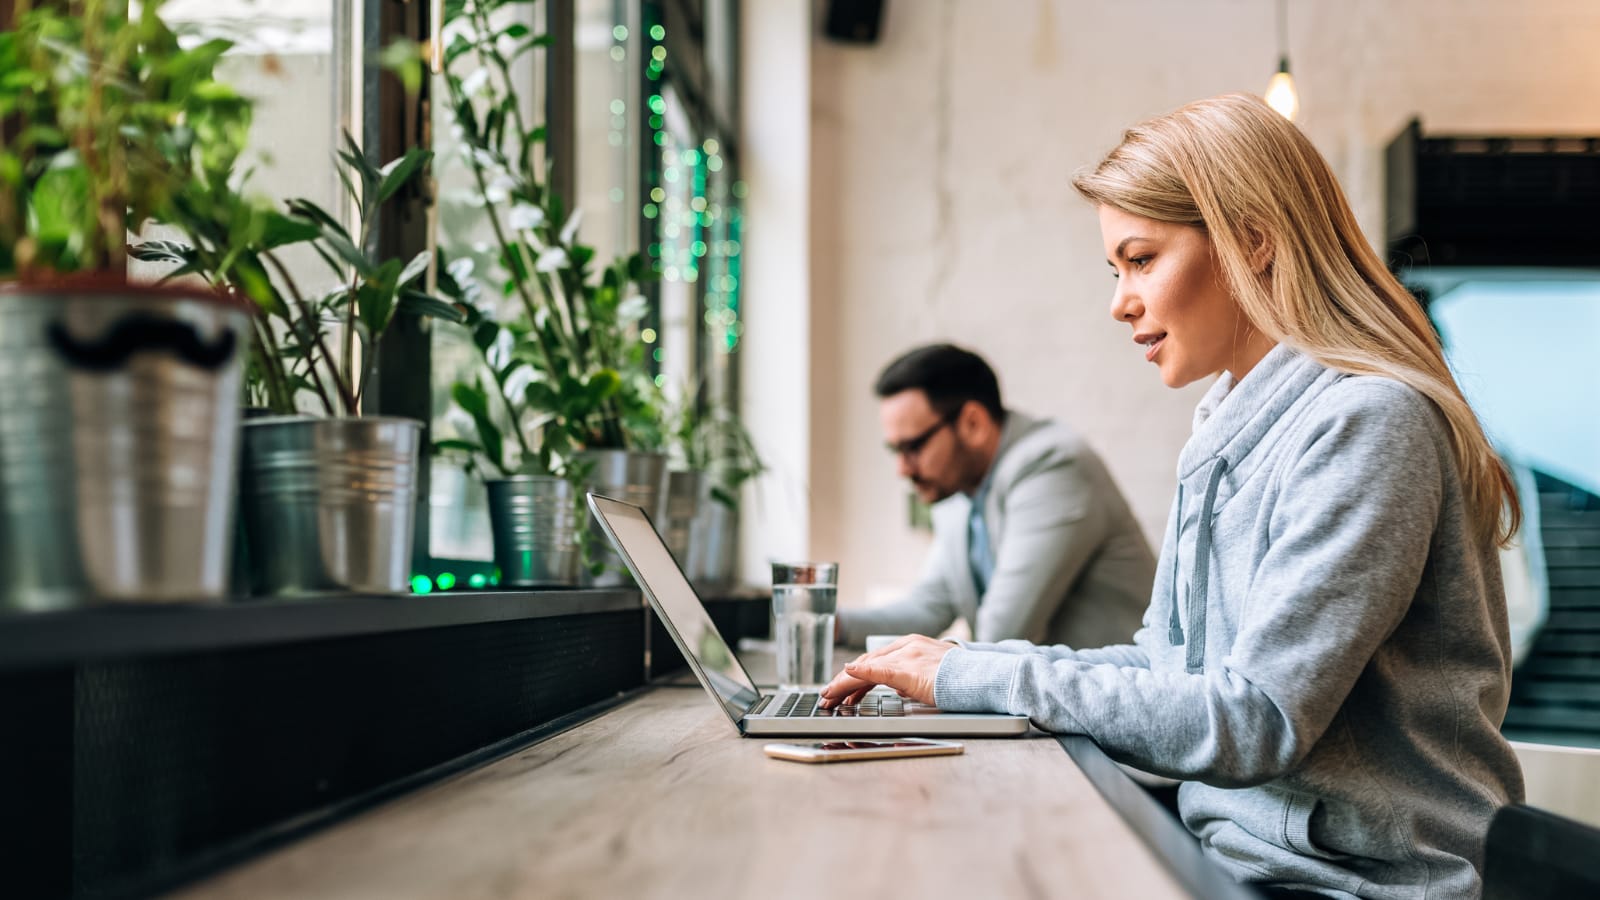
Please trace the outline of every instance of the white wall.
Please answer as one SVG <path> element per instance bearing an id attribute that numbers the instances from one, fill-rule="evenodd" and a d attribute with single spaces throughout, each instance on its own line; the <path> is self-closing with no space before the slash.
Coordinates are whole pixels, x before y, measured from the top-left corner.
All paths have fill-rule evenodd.
<path id="1" fill-rule="evenodd" d="M 1600 749 L 1513 742 L 1513 746 L 1524 773 L 1527 803 L 1586 823 L 1600 828 Z"/>
<path id="2" fill-rule="evenodd" d="M 806 557 L 811 524 L 812 388 L 811 329 L 812 306 L 806 266 L 810 256 L 807 227 L 811 187 L 810 142 L 810 4 L 804 0 L 762 0 L 744 4 L 741 20 L 741 66 L 742 172 L 749 189 L 743 254 L 744 264 L 745 330 L 740 353 L 744 420 L 770 472 L 749 489 L 742 505 L 739 577 L 751 584 L 770 584 L 770 559 Z"/>
<path id="3" fill-rule="evenodd" d="M 746 3 L 745 159 L 751 190 L 745 401 L 753 425 L 781 418 L 788 440 L 805 439 L 804 448 L 763 442 L 781 471 L 765 495 L 810 491 L 808 509 L 748 517 L 746 577 L 764 581 L 758 562 L 771 554 L 803 552 L 843 563 L 841 603 L 859 603 L 913 579 L 926 542 L 905 524 L 905 494 L 881 448 L 870 384 L 882 364 L 914 343 L 947 338 L 972 346 L 996 363 L 1009 404 L 1073 422 L 1105 456 L 1153 541 L 1158 540 L 1173 486 L 1173 466 L 1201 388 L 1167 391 L 1106 311 L 1111 289 L 1093 212 L 1070 191 L 1069 176 L 1111 148 L 1124 126 L 1190 100 L 1232 90 L 1261 91 L 1277 63 L 1272 4 L 1266 0 L 1128 0 L 1121 2 L 923 0 L 889 4 L 880 44 L 865 48 L 828 43 L 813 24 L 807 55 L 776 37 L 774 16 L 794 25 L 796 3 Z M 1290 4 L 1290 51 L 1302 98 L 1302 124 L 1339 173 L 1368 232 L 1382 238 L 1382 147 L 1416 113 L 1429 131 L 1600 133 L 1600 4 L 1585 0 L 1297 0 Z M 803 102 L 810 102 L 808 129 L 791 120 Z M 809 206 L 793 193 L 809 178 Z M 780 143 L 810 133 L 806 149 Z"/>

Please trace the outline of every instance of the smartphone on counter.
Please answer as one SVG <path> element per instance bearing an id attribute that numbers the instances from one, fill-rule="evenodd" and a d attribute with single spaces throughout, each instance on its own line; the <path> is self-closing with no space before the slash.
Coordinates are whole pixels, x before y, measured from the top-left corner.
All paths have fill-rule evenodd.
<path id="1" fill-rule="evenodd" d="M 764 752 L 772 758 L 811 763 L 883 759 L 903 757 L 962 754 L 965 749 L 961 743 L 911 738 L 892 740 L 844 740 L 797 743 L 772 743 L 764 746 Z"/>

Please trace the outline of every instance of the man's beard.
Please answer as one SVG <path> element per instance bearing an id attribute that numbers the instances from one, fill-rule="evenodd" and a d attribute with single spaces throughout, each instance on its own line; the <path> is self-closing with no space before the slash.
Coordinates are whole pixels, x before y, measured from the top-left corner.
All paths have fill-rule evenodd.
<path id="1" fill-rule="evenodd" d="M 931 504 L 940 502 L 961 491 L 970 489 L 975 490 L 982 480 L 984 476 L 976 451 L 958 443 L 951 460 L 951 471 L 957 473 L 953 483 L 947 482 L 940 484 L 925 480 L 913 478 L 911 483 L 919 489 L 931 489 L 935 495 L 927 502 Z"/>
<path id="2" fill-rule="evenodd" d="M 929 504 L 937 503 L 951 496 L 955 492 L 924 480 L 912 478 L 912 484 L 920 492 L 932 490 L 933 495 L 923 500 Z"/>

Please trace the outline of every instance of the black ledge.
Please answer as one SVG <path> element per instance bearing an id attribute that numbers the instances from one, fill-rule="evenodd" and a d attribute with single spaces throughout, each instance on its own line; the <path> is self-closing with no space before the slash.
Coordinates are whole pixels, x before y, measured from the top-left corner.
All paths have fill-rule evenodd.
<path id="1" fill-rule="evenodd" d="M 1252 886 L 1236 882 L 1218 865 L 1204 856 L 1197 841 L 1177 818 L 1134 781 L 1089 738 L 1082 735 L 1057 735 L 1056 739 L 1095 788 L 1166 867 L 1173 877 L 1191 896 L 1208 900 L 1263 900 L 1264 895 Z"/>
<path id="2" fill-rule="evenodd" d="M 52 612 L 0 613 L 0 670 L 74 665 L 86 661 L 162 655 L 493 622 L 641 609 L 642 597 L 634 588 L 530 590 L 473 591 L 401 596 L 341 595 L 285 600 L 244 600 L 228 603 L 107 605 Z"/>

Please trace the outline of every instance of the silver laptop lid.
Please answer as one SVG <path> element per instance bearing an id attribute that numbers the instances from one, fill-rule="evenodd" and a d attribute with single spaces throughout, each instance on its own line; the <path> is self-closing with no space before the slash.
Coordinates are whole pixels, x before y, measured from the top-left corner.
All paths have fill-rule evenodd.
<path id="1" fill-rule="evenodd" d="M 725 642 L 683 572 L 641 507 L 589 492 L 588 505 L 704 687 L 713 695 L 736 726 L 762 695 Z"/>

